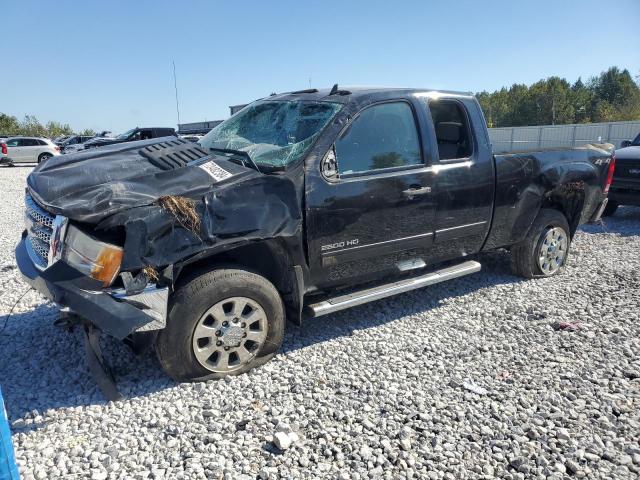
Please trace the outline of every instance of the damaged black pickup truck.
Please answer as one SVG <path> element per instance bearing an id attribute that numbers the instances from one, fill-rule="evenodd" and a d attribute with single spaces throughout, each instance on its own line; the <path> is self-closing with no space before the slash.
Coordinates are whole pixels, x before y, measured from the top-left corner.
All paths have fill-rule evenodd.
<path id="1" fill-rule="evenodd" d="M 510 249 L 514 273 L 530 278 L 555 275 L 567 260 L 571 239 L 580 223 L 597 220 L 606 204 L 607 174 L 614 168 L 611 150 L 604 146 L 493 155 L 481 109 L 471 94 L 417 89 L 343 89 L 337 88 L 276 94 L 252 103 L 211 131 L 197 144 L 166 138 L 108 146 L 54 158 L 38 166 L 29 176 L 26 197 L 26 229 L 16 250 L 17 264 L 29 283 L 61 306 L 74 312 L 89 331 L 101 332 L 121 339 L 143 338 L 154 345 L 162 367 L 177 380 L 207 379 L 242 373 L 270 359 L 282 344 L 285 319 L 297 322 L 478 271 L 477 253 L 498 248 Z"/>

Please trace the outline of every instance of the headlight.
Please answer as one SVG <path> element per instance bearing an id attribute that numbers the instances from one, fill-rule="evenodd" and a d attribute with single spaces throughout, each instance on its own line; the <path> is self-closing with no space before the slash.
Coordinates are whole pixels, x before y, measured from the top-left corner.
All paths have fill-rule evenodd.
<path id="1" fill-rule="evenodd" d="M 65 238 L 65 246 L 62 253 L 62 259 L 70 265 L 90 277 L 102 282 L 105 287 L 108 287 L 113 281 L 119 272 L 123 254 L 123 248 L 100 241 L 85 233 L 73 225 L 69 225 Z"/>

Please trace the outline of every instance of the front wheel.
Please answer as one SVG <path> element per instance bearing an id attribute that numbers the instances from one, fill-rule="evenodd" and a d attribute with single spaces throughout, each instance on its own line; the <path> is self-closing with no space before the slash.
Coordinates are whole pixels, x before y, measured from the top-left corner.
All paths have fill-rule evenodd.
<path id="1" fill-rule="evenodd" d="M 512 247 L 511 252 L 511 261 L 512 271 L 516 274 L 528 278 L 548 277 L 557 274 L 565 264 L 569 254 L 570 240 L 569 226 L 566 218 L 561 212 L 551 209 L 542 209 L 533 223 L 525 239 Z"/>
<path id="2" fill-rule="evenodd" d="M 184 381 L 214 379 L 240 374 L 265 363 L 273 357 L 282 344 L 285 318 L 283 305 L 280 295 L 273 285 L 263 277 L 249 271 L 232 269 L 221 269 L 196 276 L 175 291 L 172 297 L 166 328 L 160 332 L 156 341 L 157 356 L 165 372 L 175 380 Z"/>

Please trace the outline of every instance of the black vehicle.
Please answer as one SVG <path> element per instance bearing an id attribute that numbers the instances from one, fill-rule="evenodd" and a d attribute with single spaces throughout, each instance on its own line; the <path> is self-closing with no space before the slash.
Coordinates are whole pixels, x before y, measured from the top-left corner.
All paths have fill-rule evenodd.
<path id="1" fill-rule="evenodd" d="M 615 213 L 619 205 L 631 205 L 640 206 L 640 133 L 633 141 L 626 141 L 622 142 L 622 148 L 615 151 L 616 164 L 608 197 L 609 201 L 603 213 L 603 216 L 610 216 Z"/>
<path id="2" fill-rule="evenodd" d="M 73 135 L 60 143 L 60 147 L 63 154 L 66 148 L 74 145 L 79 145 L 84 143 L 89 140 L 94 138 L 94 136 L 88 135 Z"/>
<path id="3" fill-rule="evenodd" d="M 84 143 L 85 149 L 104 146 L 113 144 L 165 137 L 177 135 L 174 128 L 141 128 L 137 127 L 121 134 L 115 137 L 108 137 L 98 136 L 91 139 Z"/>
<path id="4" fill-rule="evenodd" d="M 477 253 L 500 248 L 510 248 L 514 273 L 530 278 L 556 275 L 567 259 L 571 239 L 579 224 L 598 219 L 606 203 L 606 180 L 612 153 L 598 146 L 493 155 L 481 109 L 472 94 L 413 89 L 338 89 L 307 90 L 262 98 L 214 129 L 196 144 L 180 140 L 156 140 L 108 146 L 97 153 L 87 152 L 56 158 L 35 169 L 28 179 L 27 218 L 34 220 L 16 250 L 17 264 L 28 282 L 51 299 L 74 310 L 85 326 L 89 343 L 96 329 L 120 339 L 142 339 L 153 342 L 162 366 L 171 377 L 181 380 L 213 378 L 242 373 L 271 359 L 282 343 L 285 318 L 299 323 L 304 316 L 315 317 L 478 271 Z"/>

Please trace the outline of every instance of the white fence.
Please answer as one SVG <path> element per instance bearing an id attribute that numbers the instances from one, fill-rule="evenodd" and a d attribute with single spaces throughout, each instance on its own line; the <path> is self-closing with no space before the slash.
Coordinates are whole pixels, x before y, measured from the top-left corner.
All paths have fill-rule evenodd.
<path id="1" fill-rule="evenodd" d="M 489 136 L 495 153 L 523 150 L 530 150 L 559 147 L 574 147 L 589 143 L 613 143 L 617 149 L 622 141 L 634 139 L 640 131 L 640 121 L 628 121 L 624 122 L 594 123 L 588 124 L 550 125 L 526 127 L 516 127 L 494 128 L 489 129 Z"/>

